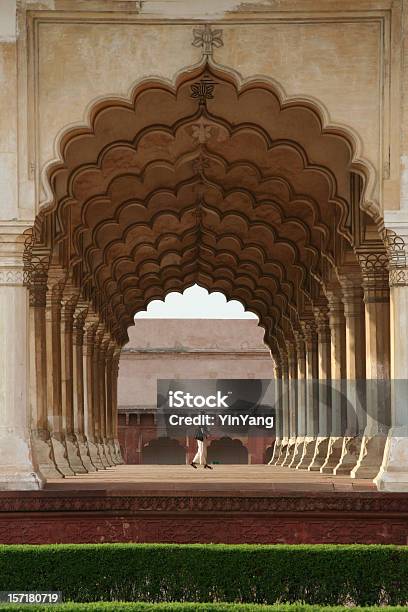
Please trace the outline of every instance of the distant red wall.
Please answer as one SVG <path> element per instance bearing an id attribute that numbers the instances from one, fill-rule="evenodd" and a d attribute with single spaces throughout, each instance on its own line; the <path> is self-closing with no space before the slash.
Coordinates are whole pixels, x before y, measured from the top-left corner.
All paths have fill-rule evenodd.
<path id="1" fill-rule="evenodd" d="M 142 456 L 143 450 L 150 442 L 158 438 L 158 434 L 154 419 L 154 414 L 119 414 L 119 426 L 118 430 L 120 443 L 124 460 L 128 464 L 143 464 Z M 272 446 L 273 440 L 270 438 L 256 437 L 240 437 L 239 439 L 248 452 L 249 459 L 249 463 L 254 464 L 261 464 L 265 463 L 267 458 L 266 453 L 268 448 Z M 197 448 L 196 439 L 188 437 L 186 438 L 176 438 L 179 445 L 185 448 L 185 463 L 190 463 L 195 455 Z M 210 437 L 209 444 L 214 440 Z"/>

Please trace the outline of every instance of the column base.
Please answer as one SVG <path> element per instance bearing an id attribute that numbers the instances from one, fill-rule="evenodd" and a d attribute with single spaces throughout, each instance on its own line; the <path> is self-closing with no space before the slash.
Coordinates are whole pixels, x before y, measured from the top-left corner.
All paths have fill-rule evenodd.
<path id="1" fill-rule="evenodd" d="M 44 482 L 35 472 L 24 472 L 16 471 L 12 474 L 9 472 L 13 469 L 10 465 L 10 471 L 5 472 L 0 469 L 0 491 L 4 490 L 9 491 L 39 490 L 43 488 Z"/>
<path id="2" fill-rule="evenodd" d="M 81 459 L 78 442 L 74 434 L 66 434 L 65 439 L 66 444 L 68 461 L 71 468 L 75 474 L 81 474 L 88 473 Z"/>
<path id="3" fill-rule="evenodd" d="M 361 446 L 359 458 L 357 464 L 350 473 L 351 478 L 373 479 L 377 476 L 381 467 L 383 461 L 385 445 L 387 440 L 386 436 L 382 434 L 377 435 L 367 435 L 363 436 Z"/>
<path id="4" fill-rule="evenodd" d="M 37 471 L 44 480 L 53 479 L 59 479 L 64 477 L 64 474 L 57 468 L 54 457 L 54 453 L 50 433 L 46 430 L 37 430 L 32 432 L 32 445 L 34 462 Z"/>
<path id="5" fill-rule="evenodd" d="M 116 452 L 115 443 L 113 439 L 108 439 L 107 442 L 108 447 L 110 454 L 111 459 L 112 457 L 113 466 L 120 464 L 120 459 L 116 456 Z"/>
<path id="6" fill-rule="evenodd" d="M 124 460 L 123 460 L 121 448 L 119 442 L 119 441 L 116 437 L 114 440 L 115 454 L 118 461 L 118 464 L 124 464 Z"/>
<path id="7" fill-rule="evenodd" d="M 275 441 L 273 453 L 268 465 L 274 465 L 278 459 L 280 453 L 282 440 L 280 438 L 276 438 Z"/>
<path id="8" fill-rule="evenodd" d="M 82 464 L 88 473 L 97 471 L 97 468 L 93 464 L 91 458 L 89 454 L 88 443 L 86 437 L 82 434 L 76 434 L 76 437 L 78 445 L 79 452 Z"/>
<path id="9" fill-rule="evenodd" d="M 43 478 L 35 470 L 34 464 L 31 459 L 31 444 L 27 430 L 8 427 L 2 427 L 0 430 L 0 490 L 37 490 L 43 487 Z"/>
<path id="10" fill-rule="evenodd" d="M 290 464 L 289 463 L 289 467 L 296 468 L 301 461 L 304 453 L 305 436 L 301 436 L 296 439 L 295 450 L 294 448 L 293 458 Z"/>
<path id="11" fill-rule="evenodd" d="M 295 449 L 296 441 L 296 437 L 295 439 L 294 437 L 289 439 L 288 444 L 286 456 L 281 465 L 284 467 L 288 467 L 292 460 Z"/>
<path id="12" fill-rule="evenodd" d="M 51 434 L 51 441 L 54 454 L 55 463 L 59 471 L 65 476 L 73 476 L 74 472 L 69 463 L 68 458 L 68 454 L 64 435 L 60 433 L 55 433 L 55 432 Z"/>
<path id="13" fill-rule="evenodd" d="M 323 437 L 321 436 L 317 438 L 316 443 L 315 450 L 312 462 L 307 469 L 310 471 L 319 471 L 324 464 L 328 455 L 329 443 L 330 437 Z"/>
<path id="14" fill-rule="evenodd" d="M 101 463 L 104 469 L 106 469 L 111 466 L 110 465 L 106 457 L 105 452 L 104 446 L 102 442 L 97 442 L 96 444 Z"/>
<path id="15" fill-rule="evenodd" d="M 392 428 L 387 439 L 384 452 L 384 459 L 380 470 L 374 481 L 379 491 L 390 492 L 408 492 L 408 427 L 400 427 L 398 428 Z"/>
<path id="16" fill-rule="evenodd" d="M 97 444 L 96 442 L 92 440 L 91 441 L 89 437 L 87 439 L 87 443 L 89 455 L 90 458 L 92 463 L 96 469 L 97 470 L 101 470 L 105 469 L 100 457 Z"/>
<path id="17" fill-rule="evenodd" d="M 338 464 L 334 469 L 333 472 L 334 475 L 350 475 L 352 471 L 356 465 L 358 461 L 361 448 L 362 438 L 359 436 L 348 436 L 343 439 L 342 455 Z"/>
<path id="18" fill-rule="evenodd" d="M 329 441 L 327 458 L 324 463 L 320 469 L 320 473 L 329 474 L 333 474 L 333 470 L 335 469 L 339 462 L 341 457 L 343 446 L 343 437 L 330 437 Z"/>
<path id="19" fill-rule="evenodd" d="M 113 457 L 111 453 L 111 450 L 108 439 L 104 438 L 103 441 L 104 454 L 108 463 L 108 467 L 112 467 L 116 465 L 113 459 Z"/>
<path id="20" fill-rule="evenodd" d="M 288 442 L 289 442 L 288 438 L 283 438 L 281 442 L 280 450 L 279 455 L 275 464 L 276 465 L 282 465 L 282 464 L 285 460 L 288 448 Z"/>
<path id="21" fill-rule="evenodd" d="M 306 437 L 303 450 L 303 455 L 296 469 L 303 470 L 307 470 L 311 464 L 313 460 L 315 454 L 316 444 L 316 437 Z"/>

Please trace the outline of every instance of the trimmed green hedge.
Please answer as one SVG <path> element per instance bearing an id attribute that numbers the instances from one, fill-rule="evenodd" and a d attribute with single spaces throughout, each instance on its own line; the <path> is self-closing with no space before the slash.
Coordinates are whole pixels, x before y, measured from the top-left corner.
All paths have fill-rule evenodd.
<path id="1" fill-rule="evenodd" d="M 64 600 L 83 602 L 91 601 L 204 602 L 236 602 L 270 604 L 283 602 L 292 603 L 300 602 L 323 605 L 404 605 L 408 603 L 408 548 L 396 546 L 358 545 L 208 545 L 103 544 L 91 545 L 0 546 L 0 591 L 63 591 Z"/>
<path id="2" fill-rule="evenodd" d="M 92 603 L 69 603 L 49 606 L 28 606 L 28 612 L 67 612 L 71 610 L 78 612 L 98 611 L 103 612 L 158 612 L 162 611 L 169 612 L 258 612 L 351 612 L 396 612 L 406 612 L 406 607 L 355 607 L 351 609 L 347 607 L 326 607 L 296 604 L 278 604 L 271 606 L 267 605 L 220 603 L 159 603 L 155 604 L 140 602 L 135 603 L 117 602 L 96 602 Z M 16 606 L 10 605 L 0 606 L 0 611 L 16 610 Z M 27 610 L 24 606 L 21 610 Z"/>

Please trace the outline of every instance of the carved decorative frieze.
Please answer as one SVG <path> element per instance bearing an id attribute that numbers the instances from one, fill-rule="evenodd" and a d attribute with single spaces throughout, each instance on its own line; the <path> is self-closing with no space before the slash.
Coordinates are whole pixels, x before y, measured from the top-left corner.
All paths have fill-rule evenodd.
<path id="1" fill-rule="evenodd" d="M 0 268 L 0 285 L 23 285 L 25 277 L 23 269 L 15 268 Z"/>
<path id="2" fill-rule="evenodd" d="M 286 515 L 307 513 L 312 517 L 315 513 L 338 516 L 344 521 L 344 516 L 350 513 L 360 515 L 366 518 L 368 513 L 381 513 L 385 516 L 398 515 L 404 516 L 408 514 L 408 495 L 382 494 L 374 491 L 365 493 L 354 493 L 350 494 L 337 492 L 333 495 L 315 493 L 311 494 L 293 495 L 284 494 L 263 496 L 197 495 L 112 495 L 55 495 L 51 493 L 26 496 L 20 492 L 15 494 L 5 493 L 0 495 L 0 518 L 5 513 L 43 512 L 45 517 L 47 513 L 73 513 L 84 512 L 99 513 L 112 512 L 165 514 L 170 513 L 181 513 L 187 515 L 191 513 L 202 512 L 215 514 L 219 512 L 231 514 L 237 512 L 258 514 L 269 513 Z"/>

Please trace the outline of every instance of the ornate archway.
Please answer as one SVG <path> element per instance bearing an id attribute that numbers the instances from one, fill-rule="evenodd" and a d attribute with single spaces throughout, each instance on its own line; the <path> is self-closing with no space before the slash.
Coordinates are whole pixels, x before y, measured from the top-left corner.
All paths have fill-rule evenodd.
<path id="1" fill-rule="evenodd" d="M 116 431 L 116 386 L 119 356 L 135 313 L 171 291 L 181 291 L 195 283 L 239 301 L 257 314 L 275 363 L 276 376 L 289 393 L 283 394 L 273 461 L 299 468 L 338 471 L 371 477 L 378 471 L 382 450 L 373 419 L 366 436 L 355 446 L 362 424 L 348 413 L 346 430 L 342 429 L 342 408 L 335 399 L 324 401 L 312 387 L 291 387 L 291 380 L 388 378 L 389 372 L 389 296 L 386 252 L 378 230 L 379 217 L 375 204 L 365 201 L 365 187 L 373 179 L 367 166 L 355 158 L 355 144 L 351 132 L 326 126 L 319 108 L 308 101 L 284 100 L 269 81 L 256 78 L 241 85 L 233 73 L 216 65 L 203 37 L 204 53 L 200 64 L 181 74 L 174 86 L 154 79 L 138 84 L 130 101 L 110 99 L 94 105 L 88 126 L 67 131 L 60 141 L 60 162 L 49 166 L 47 176 L 53 200 L 42 208 L 27 239 L 25 257 L 27 284 L 30 294 L 30 331 L 37 362 L 31 369 L 33 396 L 32 415 L 33 446 L 39 472 L 47 478 L 98 469 L 121 462 Z M 368 335 L 366 355 L 365 320 Z"/>

